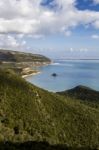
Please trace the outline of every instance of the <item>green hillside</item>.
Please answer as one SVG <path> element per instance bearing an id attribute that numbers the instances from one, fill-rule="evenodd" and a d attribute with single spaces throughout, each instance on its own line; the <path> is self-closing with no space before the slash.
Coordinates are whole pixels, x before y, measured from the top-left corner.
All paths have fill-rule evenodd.
<path id="1" fill-rule="evenodd" d="M 96 91 L 90 88 L 83 86 L 79 85 L 81 86 L 78 86 L 72 89 L 61 92 L 58 92 L 58 94 L 59 94 L 66 97 L 71 97 L 73 99 L 80 100 L 89 105 L 93 107 L 99 107 L 99 91 Z"/>
<path id="2" fill-rule="evenodd" d="M 89 105 L 84 104 L 79 101 L 76 101 L 68 97 L 64 97 L 53 93 L 48 92 L 37 87 L 27 82 L 23 79 L 19 77 L 15 74 L 8 71 L 1 71 L 0 69 L 0 141 L 6 143 L 7 143 L 7 141 L 14 143 L 19 142 L 35 141 L 39 142 L 41 141 L 45 141 L 52 145 L 55 144 L 66 144 L 67 147 L 93 147 L 91 148 L 99 147 L 99 109 L 90 107 Z"/>

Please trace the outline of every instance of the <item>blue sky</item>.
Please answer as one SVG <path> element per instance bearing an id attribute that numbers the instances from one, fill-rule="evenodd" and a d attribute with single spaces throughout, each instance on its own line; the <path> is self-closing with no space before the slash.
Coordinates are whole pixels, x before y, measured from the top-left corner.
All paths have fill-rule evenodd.
<path id="1" fill-rule="evenodd" d="M 99 58 L 99 38 L 97 37 L 95 38 L 91 36 L 99 34 L 99 31 L 92 28 L 91 27 L 87 29 L 81 26 L 80 26 L 73 30 L 70 36 L 66 36 L 62 34 L 49 35 L 45 37 L 38 39 L 28 39 L 29 44 L 32 48 L 33 46 L 33 53 L 35 49 L 35 52 L 43 54 L 47 56 L 49 56 L 53 58 L 72 58 L 78 58 L 80 54 L 81 59 L 82 58 Z"/>
<path id="2" fill-rule="evenodd" d="M 52 58 L 99 58 L 99 0 L 43 0 L 12 0 L 14 1 L 8 0 L 2 0 L 0 3 L 0 48 L 6 48 L 15 50 L 19 50 L 28 52 L 44 54 L 45 55 Z"/>
<path id="3" fill-rule="evenodd" d="M 99 4 L 92 3 L 94 2 L 91 0 L 77 0 L 77 4 L 76 7 L 80 10 L 86 10 L 87 9 L 93 11 L 99 11 Z"/>

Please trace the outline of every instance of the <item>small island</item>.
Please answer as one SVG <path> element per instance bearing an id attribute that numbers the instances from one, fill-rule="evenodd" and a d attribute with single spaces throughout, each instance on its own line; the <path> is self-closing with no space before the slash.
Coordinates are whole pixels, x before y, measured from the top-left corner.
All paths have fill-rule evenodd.
<path id="1" fill-rule="evenodd" d="M 52 74 L 53 77 L 57 77 L 58 75 L 55 73 Z"/>

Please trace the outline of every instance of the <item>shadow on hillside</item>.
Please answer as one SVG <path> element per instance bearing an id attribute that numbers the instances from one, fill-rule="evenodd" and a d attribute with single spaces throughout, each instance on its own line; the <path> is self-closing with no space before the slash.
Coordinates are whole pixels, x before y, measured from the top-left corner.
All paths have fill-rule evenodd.
<path id="1" fill-rule="evenodd" d="M 17 143 L 7 142 L 1 142 L 0 145 L 0 150 L 97 150 L 97 148 L 92 149 L 89 147 L 76 148 L 68 147 L 65 145 L 51 145 L 46 142 L 34 142 L 30 141 L 32 142 Z"/>

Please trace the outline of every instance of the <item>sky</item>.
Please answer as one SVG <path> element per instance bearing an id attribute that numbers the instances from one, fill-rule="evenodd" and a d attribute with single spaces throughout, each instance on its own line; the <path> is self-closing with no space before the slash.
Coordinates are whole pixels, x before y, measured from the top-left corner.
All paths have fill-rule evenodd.
<path id="1" fill-rule="evenodd" d="M 69 58 L 99 58 L 99 0 L 0 0 L 0 48 L 4 49 L 8 49 L 29 52 L 42 54 L 52 58 L 64 58 L 62 59 Z"/>

